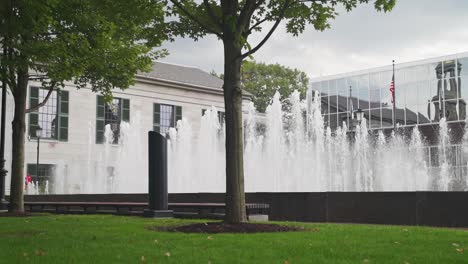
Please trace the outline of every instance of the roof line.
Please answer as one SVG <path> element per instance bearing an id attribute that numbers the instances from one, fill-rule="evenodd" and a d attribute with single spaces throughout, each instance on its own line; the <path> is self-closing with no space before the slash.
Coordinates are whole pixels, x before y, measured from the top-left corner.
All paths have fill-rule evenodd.
<path id="1" fill-rule="evenodd" d="M 143 81 L 157 82 L 162 83 L 179 86 L 177 87 L 184 89 L 194 89 L 212 93 L 224 95 L 224 90 L 221 88 L 205 86 L 201 85 L 182 82 L 178 82 L 176 81 L 159 78 L 148 76 L 137 75 L 137 78 L 139 78 Z M 242 98 L 251 99 L 252 95 L 252 94 L 246 91 L 245 90 L 246 93 L 243 92 Z"/>
<path id="2" fill-rule="evenodd" d="M 392 65 L 390 64 L 388 65 L 382 66 L 347 72 L 343 73 L 324 76 L 321 77 L 311 78 L 310 83 L 315 82 L 336 79 L 346 77 L 359 75 L 378 72 L 392 70 Z M 433 63 L 442 61 L 451 60 L 461 57 L 468 57 L 468 52 L 463 52 L 447 55 L 434 57 L 405 62 L 395 64 L 395 70 L 408 67 L 415 66 L 427 63 Z"/>
<path id="3" fill-rule="evenodd" d="M 167 82 L 182 85 L 180 84 L 184 85 L 191 86 L 199 88 L 216 90 L 221 91 L 223 91 L 222 87 L 207 86 L 203 85 L 196 84 L 185 82 L 176 81 L 162 78 L 146 75 L 137 74 L 137 76 L 136 77 L 149 79 L 162 81 L 163 82 Z"/>
<path id="4" fill-rule="evenodd" d="M 140 78 L 150 80 L 157 81 L 174 84 L 187 86 L 202 89 L 212 90 L 218 92 L 223 92 L 222 87 L 217 87 L 201 85 L 190 83 L 182 82 L 166 79 L 150 76 L 146 75 L 142 75 L 138 74 L 136 78 Z"/>
<path id="5" fill-rule="evenodd" d="M 153 63 L 160 63 L 170 65 L 182 67 L 191 68 L 198 69 L 204 71 L 198 67 L 181 64 L 178 64 L 169 62 L 161 61 L 153 61 Z"/>

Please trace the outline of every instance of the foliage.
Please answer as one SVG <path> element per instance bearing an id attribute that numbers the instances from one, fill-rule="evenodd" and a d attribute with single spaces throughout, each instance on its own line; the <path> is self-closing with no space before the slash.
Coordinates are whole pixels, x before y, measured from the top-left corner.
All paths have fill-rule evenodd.
<path id="1" fill-rule="evenodd" d="M 305 98 L 308 86 L 309 79 L 305 73 L 297 69 L 293 69 L 277 64 L 272 64 L 268 65 L 264 63 L 258 63 L 254 61 L 244 61 L 241 72 L 242 74 L 242 78 L 243 88 L 247 91 L 253 94 L 253 102 L 258 112 L 265 112 L 266 108 L 270 103 L 276 91 L 279 91 L 283 99 L 288 98 L 291 93 L 295 90 L 300 92 L 301 99 Z"/>
<path id="2" fill-rule="evenodd" d="M 223 79 L 224 77 L 224 75 L 223 74 L 219 74 L 214 70 L 213 69 L 210 73 L 210 75 L 211 75 L 218 78 Z"/>
<path id="3" fill-rule="evenodd" d="M 45 87 L 52 85 L 64 86 L 64 81 L 73 81 L 79 88 L 90 85 L 93 90 L 109 96 L 113 87 L 126 88 L 133 83 L 135 74 L 141 70 L 148 70 L 153 59 L 165 54 L 164 50 L 151 51 L 153 47 L 159 47 L 165 38 L 163 2 L 156 0 L 136 0 L 120 1 L 102 0 L 98 1 L 88 0 L 46 0 L 42 1 L 24 0 L 3 1 L 0 7 L 0 41 L 6 52 L 1 58 L 1 74 L 7 81 L 14 94 L 17 83 L 15 76 L 22 67 L 35 72 L 30 75 L 30 80 L 41 81 Z"/>
<path id="4" fill-rule="evenodd" d="M 32 80 L 41 82 L 43 87 L 50 89 L 43 102 L 31 107 L 28 111 L 41 106 L 49 97 L 53 89 L 63 87 L 67 81 L 73 82 L 78 88 L 89 87 L 95 92 L 99 92 L 110 100 L 113 88 L 125 89 L 133 83 L 137 72 L 149 70 L 153 59 L 165 54 L 164 50 L 151 51 L 155 47 L 159 47 L 166 38 L 165 29 L 163 3 L 159 0 L 129 0 L 123 1 L 101 0 L 14 0 L 2 1 L 0 7 L 0 44 L 2 48 L 0 67 L 0 77 L 8 86 L 12 93 L 15 103 L 15 112 L 12 124 L 12 159 L 10 200 L 9 211 L 19 212 L 24 210 L 23 198 L 24 178 L 24 155 L 26 99 L 28 83 Z"/>
<path id="5" fill-rule="evenodd" d="M 25 218 L 0 217 L 0 250 L 2 263 L 214 263 L 354 263 L 465 263 L 468 252 L 468 238 L 466 230 L 441 228 L 371 225 L 297 223 L 280 223 L 286 225 L 303 226 L 309 230 L 302 232 L 244 234 L 192 234 L 161 232 L 151 231 L 146 227 L 155 226 L 179 225 L 202 221 L 198 220 L 164 219 L 154 219 L 131 217 L 95 215 L 50 215 Z"/>

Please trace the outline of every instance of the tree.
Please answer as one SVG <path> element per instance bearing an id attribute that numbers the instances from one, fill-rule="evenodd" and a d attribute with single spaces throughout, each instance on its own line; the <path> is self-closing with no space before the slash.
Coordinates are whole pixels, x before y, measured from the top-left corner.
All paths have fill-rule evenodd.
<path id="1" fill-rule="evenodd" d="M 265 112 L 266 108 L 270 103 L 276 91 L 280 92 L 282 100 L 289 97 L 290 94 L 295 90 L 300 92 L 301 99 L 305 98 L 308 86 L 309 79 L 305 73 L 296 69 L 292 69 L 278 64 L 272 64 L 268 65 L 264 63 L 258 63 L 254 61 L 244 61 L 241 70 L 241 84 L 245 90 L 253 94 L 253 102 L 258 112 Z"/>
<path id="2" fill-rule="evenodd" d="M 217 36 L 222 41 L 224 48 L 224 83 L 223 87 L 226 119 L 226 214 L 225 221 L 232 223 L 246 222 L 244 184 L 243 155 L 243 134 L 241 69 L 243 59 L 252 55 L 267 42 L 282 21 L 288 32 L 295 36 L 303 32 L 307 24 L 311 24 L 317 30 L 323 30 L 329 27 L 329 20 L 335 18 L 339 4 L 349 11 L 361 3 L 368 3 L 369 0 L 232 0 L 182 0 L 169 0 L 173 4 L 167 7 L 168 14 L 177 18 L 169 24 L 172 34 L 184 37 L 190 37 L 196 40 L 206 35 L 211 34 Z M 271 26 L 261 41 L 256 46 L 251 46 L 247 39 L 254 33 L 261 31 L 263 26 Z M 374 7 L 380 11 L 390 11 L 397 0 L 374 0 Z"/>
<path id="3" fill-rule="evenodd" d="M 10 89 L 15 102 L 14 117 L 12 124 L 12 157 L 10 207 L 10 212 L 24 212 L 23 192 L 24 180 L 24 160 L 25 118 L 27 111 L 33 111 L 45 103 L 48 97 L 41 103 L 27 110 L 26 105 L 28 82 L 32 80 L 41 82 L 43 88 L 48 89 L 49 96 L 53 90 L 63 88 L 66 81 L 72 81 L 78 88 L 89 87 L 95 92 L 100 92 L 108 98 L 112 97 L 112 88 L 126 88 L 133 83 L 135 74 L 141 70 L 149 70 L 152 60 L 164 54 L 164 49 L 151 52 L 152 48 L 160 46 L 165 37 L 163 3 L 156 0 L 130 0 L 122 1 L 102 0 L 98 1 L 92 0 L 5 0 L 0 5 L 0 41 L 3 51 L 1 55 L 0 72 L 2 79 Z"/>

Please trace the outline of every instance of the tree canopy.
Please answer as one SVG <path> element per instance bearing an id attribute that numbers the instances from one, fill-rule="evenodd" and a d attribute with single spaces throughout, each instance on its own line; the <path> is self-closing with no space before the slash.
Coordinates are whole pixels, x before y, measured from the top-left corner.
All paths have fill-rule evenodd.
<path id="1" fill-rule="evenodd" d="M 244 61 L 241 71 L 242 73 L 242 83 L 245 90 L 253 94 L 253 102 L 258 112 L 265 112 L 266 108 L 271 102 L 271 101 L 277 90 L 281 95 L 281 100 L 288 98 L 291 93 L 295 90 L 300 92 L 301 99 L 305 98 L 307 91 L 309 79 L 305 73 L 297 69 L 293 69 L 277 64 L 270 64 L 260 63 L 253 61 Z"/>
<path id="2" fill-rule="evenodd" d="M 34 72 L 28 79 L 41 81 L 45 87 L 53 86 L 63 86 L 65 81 L 72 81 L 79 87 L 91 86 L 94 91 L 98 91 L 109 96 L 113 87 L 126 88 L 133 82 L 135 74 L 139 71 L 149 69 L 152 60 L 165 54 L 164 50 L 151 50 L 165 41 L 163 2 L 155 0 L 138 0 L 118 1 L 102 0 L 98 1 L 88 0 L 45 0 L 41 1 L 25 0 L 3 1 L 0 7 L 0 40 L 5 52 L 1 59 L 1 74 L 13 92 L 17 85 L 15 78 L 19 68 L 27 68 Z"/>
<path id="3" fill-rule="evenodd" d="M 133 83 L 137 72 L 149 70 L 153 60 L 165 54 L 165 50 L 152 50 L 166 40 L 164 2 L 157 0 L 127 0 L 123 1 L 101 0 L 13 0 L 11 1 L 2 1 L 0 7 L 0 42 L 2 49 L 0 60 L 0 76 L 4 84 L 11 90 L 15 103 L 14 118 L 12 124 L 12 161 L 10 203 L 9 210 L 15 212 L 24 212 L 23 190 L 24 186 L 24 155 L 26 100 L 29 81 L 38 81 L 49 91 L 43 102 L 33 106 L 27 111 L 33 111 L 46 102 L 54 89 L 64 87 L 66 82 L 73 82 L 78 88 L 89 87 L 95 92 L 99 92 L 110 99 L 113 88 L 126 89 Z"/>

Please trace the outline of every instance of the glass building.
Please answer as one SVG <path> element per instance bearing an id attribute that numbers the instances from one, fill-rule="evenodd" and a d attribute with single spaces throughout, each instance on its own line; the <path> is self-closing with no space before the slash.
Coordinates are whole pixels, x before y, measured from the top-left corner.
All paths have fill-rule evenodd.
<path id="1" fill-rule="evenodd" d="M 466 103 L 468 99 L 468 76 L 468 53 L 453 55 L 400 64 L 395 64 L 395 115 L 394 115 L 390 88 L 393 73 L 391 65 L 383 67 L 337 75 L 311 79 L 311 89 L 320 92 L 322 104 L 322 112 L 326 123 L 332 130 L 346 123 L 349 128 L 351 114 L 358 109 L 362 109 L 369 124 L 369 129 L 373 130 L 386 129 L 392 129 L 395 121 L 401 127 L 437 125 L 441 118 L 445 117 L 448 123 L 457 123 L 466 119 Z"/>

